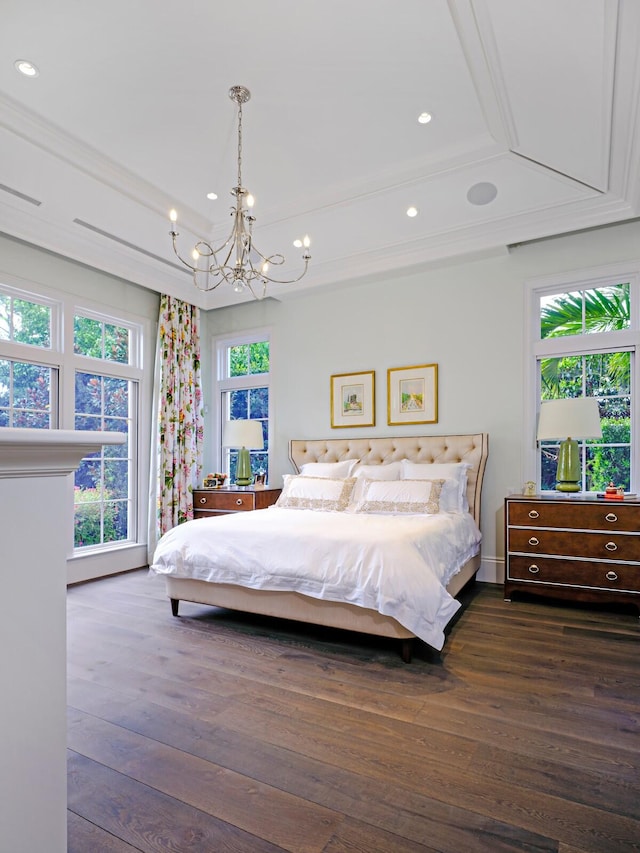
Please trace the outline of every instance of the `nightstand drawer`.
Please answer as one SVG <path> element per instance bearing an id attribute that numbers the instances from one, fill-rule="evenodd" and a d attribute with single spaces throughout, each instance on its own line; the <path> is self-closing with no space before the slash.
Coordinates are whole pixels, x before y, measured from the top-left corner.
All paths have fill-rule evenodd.
<path id="1" fill-rule="evenodd" d="M 524 501 L 510 500 L 507 504 L 507 525 L 561 528 L 584 528 L 594 530 L 615 530 L 635 532 L 640 531 L 640 507 L 636 504 L 626 504 L 622 502 L 582 503 L 577 501 L 564 503 L 560 500 L 552 501 Z"/>
<path id="2" fill-rule="evenodd" d="M 213 490 L 209 492 L 203 491 L 197 491 L 194 495 L 194 509 L 224 512 L 232 512 L 253 510 L 255 508 L 254 493 L 225 492 Z"/>
<path id="3" fill-rule="evenodd" d="M 606 590 L 617 590 L 640 594 L 640 566 L 630 566 L 623 564 L 574 560 L 562 560 L 543 557 L 539 558 L 527 556 L 510 556 L 508 568 L 508 579 L 522 583 L 558 585 Z"/>
<path id="4" fill-rule="evenodd" d="M 532 554 L 567 555 L 604 560 L 640 561 L 640 537 L 630 534 L 534 529 L 508 528 L 508 551 Z"/>

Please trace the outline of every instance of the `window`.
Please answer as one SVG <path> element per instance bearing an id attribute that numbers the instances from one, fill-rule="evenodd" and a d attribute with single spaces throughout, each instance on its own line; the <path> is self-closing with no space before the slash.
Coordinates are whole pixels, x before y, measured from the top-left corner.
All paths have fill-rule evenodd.
<path id="1" fill-rule="evenodd" d="M 131 345 L 137 329 L 128 325 L 115 323 L 98 315 L 75 313 L 73 322 L 74 378 L 74 428 L 80 430 L 103 430 L 123 433 L 128 439 L 123 445 L 109 445 L 84 459 L 75 473 L 74 490 L 74 546 L 80 548 L 135 539 L 134 477 L 137 445 L 136 437 L 138 400 L 138 381 L 130 363 L 137 347 Z"/>
<path id="2" fill-rule="evenodd" d="M 218 379 L 217 384 L 220 416 L 219 433 L 222 441 L 225 421 L 235 419 L 252 419 L 261 421 L 264 444 L 264 450 L 250 450 L 252 474 L 265 472 L 268 482 L 269 462 L 269 428 L 270 406 L 269 383 L 270 359 L 270 343 L 267 333 L 257 334 L 246 337 L 236 336 L 232 339 L 226 338 L 218 341 L 217 346 Z M 234 483 L 237 460 L 237 450 L 221 447 L 221 463 L 223 471 L 229 472 L 229 482 Z"/>
<path id="3" fill-rule="evenodd" d="M 531 321 L 534 330 L 531 349 L 535 366 L 534 395 L 536 415 L 543 400 L 594 396 L 598 401 L 603 435 L 602 439 L 580 440 L 582 491 L 603 491 L 610 481 L 630 492 L 635 486 L 633 439 L 636 429 L 637 396 L 634 386 L 635 355 L 638 342 L 638 287 L 635 276 L 616 277 L 612 274 L 595 280 L 567 282 L 564 286 L 532 286 L 530 291 Z M 537 480 L 542 491 L 554 489 L 559 441 L 543 441 L 536 447 Z"/>
<path id="4" fill-rule="evenodd" d="M 142 326 L 121 318 L 112 318 L 95 311 L 66 304 L 64 299 L 53 300 L 0 284 L 0 427 L 59 428 L 121 432 L 128 438 L 123 445 L 106 446 L 84 459 L 74 475 L 74 549 L 95 549 L 135 541 L 137 534 L 137 512 L 136 487 L 140 383 L 142 378 L 141 351 Z"/>

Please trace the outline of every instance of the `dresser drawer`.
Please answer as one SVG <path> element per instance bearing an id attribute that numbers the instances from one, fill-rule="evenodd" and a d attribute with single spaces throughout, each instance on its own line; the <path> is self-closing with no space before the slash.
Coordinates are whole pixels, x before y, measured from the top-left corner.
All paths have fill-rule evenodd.
<path id="1" fill-rule="evenodd" d="M 522 583 L 570 586 L 608 590 L 617 590 L 640 594 L 640 566 L 631 566 L 623 564 L 574 560 L 562 560 L 545 557 L 535 558 L 528 556 L 511 556 L 508 562 L 508 579 Z"/>
<path id="2" fill-rule="evenodd" d="M 640 561 L 640 537 L 631 534 L 619 533 L 609 533 L 561 530 L 508 528 L 507 541 L 508 551 L 532 554 L 568 555 L 603 560 Z"/>
<path id="3" fill-rule="evenodd" d="M 636 504 L 626 504 L 619 502 L 588 503 L 576 501 L 569 503 L 558 501 L 507 501 L 507 525 L 561 528 L 579 528 L 595 530 L 614 530 L 636 532 L 640 531 L 640 506 Z"/>

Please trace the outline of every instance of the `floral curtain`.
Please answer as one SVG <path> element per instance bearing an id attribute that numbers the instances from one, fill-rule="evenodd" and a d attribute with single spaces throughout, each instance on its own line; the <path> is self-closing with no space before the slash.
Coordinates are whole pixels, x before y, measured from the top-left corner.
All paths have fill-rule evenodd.
<path id="1" fill-rule="evenodd" d="M 160 306 L 155 388 L 157 421 L 154 432 L 155 454 L 155 499 L 152 505 L 155 509 L 155 525 L 150 524 L 149 549 L 151 553 L 159 536 L 179 524 L 193 517 L 193 487 L 199 484 L 202 469 L 203 420 L 200 360 L 199 309 L 174 297 L 162 294 Z"/>

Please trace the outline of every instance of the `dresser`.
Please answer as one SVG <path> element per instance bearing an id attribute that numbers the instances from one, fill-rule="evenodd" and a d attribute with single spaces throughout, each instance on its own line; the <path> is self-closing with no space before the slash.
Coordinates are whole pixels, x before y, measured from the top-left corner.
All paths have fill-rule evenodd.
<path id="1" fill-rule="evenodd" d="M 505 503 L 505 600 L 510 600 L 512 593 L 519 591 L 584 602 L 620 602 L 633 603 L 640 613 L 640 501 L 611 501 L 583 496 L 552 496 L 531 497 L 509 496 Z"/>
<path id="2" fill-rule="evenodd" d="M 193 489 L 194 518 L 199 519 L 216 516 L 216 515 L 267 508 L 276 502 L 281 492 L 280 488 L 268 486 L 228 486 L 211 489 Z"/>

